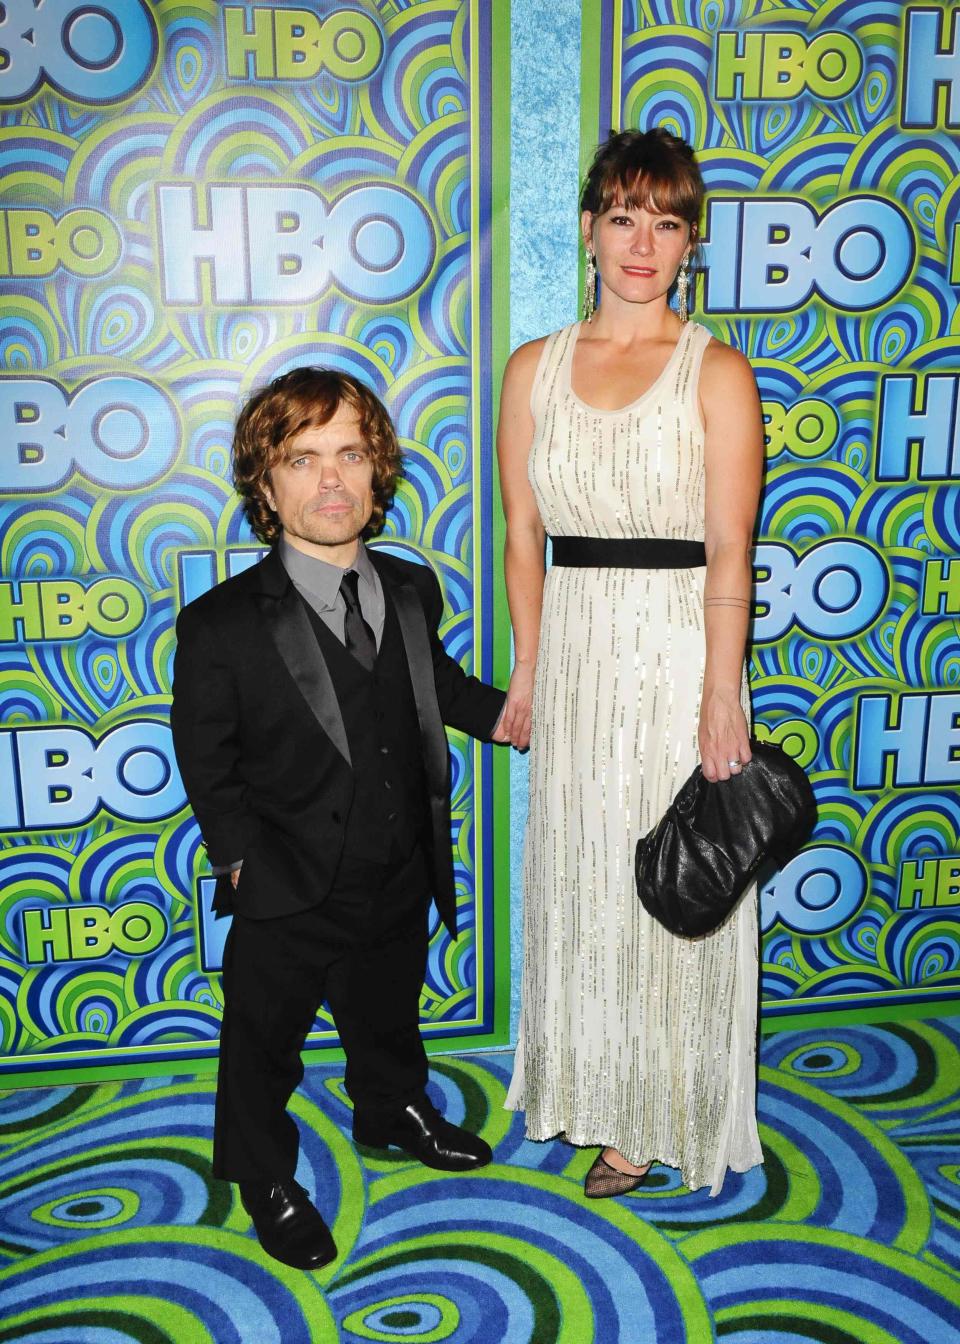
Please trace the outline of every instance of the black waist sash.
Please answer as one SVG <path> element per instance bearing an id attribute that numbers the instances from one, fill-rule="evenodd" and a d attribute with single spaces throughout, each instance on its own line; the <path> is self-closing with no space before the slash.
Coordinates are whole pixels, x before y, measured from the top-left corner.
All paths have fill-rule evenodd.
<path id="1" fill-rule="evenodd" d="M 702 567 L 706 565 L 706 555 L 704 542 L 656 538 L 596 538 L 556 536 L 551 538 L 553 565 L 592 568 L 612 567 L 661 569 Z"/>

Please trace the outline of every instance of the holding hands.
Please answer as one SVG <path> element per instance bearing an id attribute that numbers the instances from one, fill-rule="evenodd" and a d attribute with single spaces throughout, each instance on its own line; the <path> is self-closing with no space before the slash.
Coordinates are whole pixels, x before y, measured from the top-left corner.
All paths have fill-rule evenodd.
<path id="1" fill-rule="evenodd" d="M 498 734 L 494 740 L 510 742 L 517 750 L 525 750 L 530 743 L 534 670 L 533 666 L 527 663 L 517 662 L 511 675 L 505 704 L 498 728 Z"/>

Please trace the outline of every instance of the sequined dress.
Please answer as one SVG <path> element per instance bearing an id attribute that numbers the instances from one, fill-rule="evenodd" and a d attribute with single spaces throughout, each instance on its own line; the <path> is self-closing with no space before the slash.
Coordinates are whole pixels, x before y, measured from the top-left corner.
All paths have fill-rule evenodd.
<path id="1" fill-rule="evenodd" d="M 703 569 L 656 570 L 552 567 L 547 571 L 536 673 L 530 763 L 530 802 L 524 861 L 524 961 L 520 1034 L 507 1107 L 526 1111 L 527 1136 L 541 1141 L 561 1134 L 577 1145 L 610 1144 L 637 1165 L 653 1159 L 679 1169 L 686 1186 L 718 1191 L 728 1168 L 741 1172 L 762 1161 L 755 1116 L 757 965 L 756 901 L 751 892 L 716 933 L 692 942 L 674 937 L 644 912 L 634 892 L 633 858 L 636 841 L 653 826 L 699 759 L 696 733 L 704 670 Z M 614 412 L 593 409 L 571 391 L 571 366 L 579 323 L 554 334 L 545 343 L 531 393 L 535 430 L 528 473 L 548 535 L 702 540 L 704 528 L 703 432 L 696 392 L 701 360 L 711 335 L 689 322 L 660 378 L 637 402 Z"/>

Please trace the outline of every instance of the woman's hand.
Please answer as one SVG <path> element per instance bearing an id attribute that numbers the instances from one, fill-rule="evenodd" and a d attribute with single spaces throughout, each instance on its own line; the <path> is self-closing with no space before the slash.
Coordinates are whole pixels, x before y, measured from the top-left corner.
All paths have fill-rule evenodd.
<path id="1" fill-rule="evenodd" d="M 524 750 L 529 746 L 531 727 L 534 669 L 532 665 L 518 662 L 514 667 L 509 684 L 504 708 L 500 723 L 500 729 L 516 749 Z"/>
<path id="2" fill-rule="evenodd" d="M 703 775 L 709 782 L 726 781 L 751 759 L 748 729 L 745 716 L 739 700 L 739 693 L 732 690 L 716 690 L 705 694 L 701 707 L 698 737 Z"/>

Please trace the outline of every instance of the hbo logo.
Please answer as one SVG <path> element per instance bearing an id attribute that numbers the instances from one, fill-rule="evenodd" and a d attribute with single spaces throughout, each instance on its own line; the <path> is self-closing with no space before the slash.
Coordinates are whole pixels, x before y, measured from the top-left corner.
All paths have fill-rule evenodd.
<path id="1" fill-rule="evenodd" d="M 158 386 L 133 376 L 98 377 L 69 396 L 55 381 L 39 378 L 0 379 L 0 491 L 35 493 L 59 490 L 76 471 L 97 486 L 122 490 L 136 490 L 162 477 L 172 466 L 179 447 L 179 422 L 173 403 Z"/>
<path id="2" fill-rule="evenodd" d="M 147 902 L 133 900 L 111 910 L 97 905 L 73 905 L 66 907 L 37 907 L 25 909 L 22 914 L 24 961 L 28 964 L 99 959 L 116 950 L 127 955 L 143 955 L 153 950 L 165 940 L 168 927 L 164 912 Z"/>
<path id="3" fill-rule="evenodd" d="M 776 641 L 795 624 L 814 638 L 836 640 L 854 637 L 871 626 L 885 606 L 889 590 L 889 575 L 881 556 L 865 543 L 847 539 L 837 539 L 815 544 L 799 557 L 786 544 L 769 542 L 756 546 L 754 563 L 757 614 L 754 624 L 754 638 L 759 643 Z"/>
<path id="4" fill-rule="evenodd" d="M 250 76 L 249 63 L 252 59 L 252 74 L 255 79 L 312 80 L 325 69 L 333 78 L 344 81 L 357 81 L 368 78 L 375 71 L 383 53 L 383 38 L 373 19 L 362 12 L 346 9 L 330 12 L 322 19 L 307 9 L 254 6 L 248 20 L 246 7 L 226 6 L 223 16 L 228 75 L 232 78 L 246 78 Z"/>
<path id="5" fill-rule="evenodd" d="M 67 830 L 84 826 L 103 808 L 124 820 L 147 823 L 175 814 L 186 804 L 184 789 L 176 767 L 169 726 L 151 721 L 132 721 L 109 731 L 98 743 L 79 728 L 52 726 L 0 732 L 0 830 Z"/>
<path id="6" fill-rule="evenodd" d="M 109 638 L 119 639 L 133 632 L 142 622 L 146 613 L 146 600 L 138 587 L 128 579 L 105 577 L 93 581 L 87 589 L 80 581 L 69 579 L 23 580 L 18 584 L 0 581 L 0 642 L 28 642 L 75 639 L 90 631 Z"/>
<path id="7" fill-rule="evenodd" d="M 960 695 L 954 692 L 920 692 L 897 695 L 887 692 L 860 695 L 856 702 L 851 786 L 858 791 L 921 787 L 955 789 L 960 783 Z"/>
<path id="8" fill-rule="evenodd" d="M 721 32 L 716 37 L 714 96 L 721 101 L 739 100 L 743 101 L 793 99 L 807 91 L 818 99 L 844 98 L 857 86 L 864 68 L 861 50 L 850 36 L 837 32 L 823 32 L 809 42 L 799 33 L 779 32 Z"/>
<path id="9" fill-rule="evenodd" d="M 762 403 L 767 457 L 774 458 L 786 449 L 799 457 L 814 458 L 828 452 L 835 442 L 840 428 L 839 413 L 828 403 L 815 397 L 798 401 L 788 408 L 779 402 L 766 400 Z"/>
<path id="10" fill-rule="evenodd" d="M 60 267 L 78 276 L 89 277 L 104 275 L 115 266 L 121 255 L 123 238 L 113 220 L 95 210 L 81 208 L 69 211 L 58 220 L 46 211 L 35 209 L 15 209 L 0 211 L 0 276 L 39 279 L 50 276 Z"/>
<path id="11" fill-rule="evenodd" d="M 360 302 L 388 304 L 414 293 L 432 268 L 436 245 L 432 220 L 421 202 L 398 186 L 387 183 L 346 190 L 331 206 L 313 186 L 242 185 L 203 186 L 163 184 L 157 186 L 157 215 L 165 301 L 172 304 L 199 304 L 204 298 L 200 268 L 208 269 L 212 278 L 209 301 L 214 304 L 303 304 L 315 301 L 331 283 Z"/>
<path id="12" fill-rule="evenodd" d="M 0 48 L 7 58 L 0 68 L 0 102 L 16 102 L 30 97 L 45 80 L 64 96 L 86 103 L 103 104 L 126 98 L 144 83 L 152 68 L 158 51 L 157 29 L 145 0 L 97 0 L 85 3 L 75 0 L 6 0 L 0 7 Z"/>
<path id="13" fill-rule="evenodd" d="M 807 201 L 788 198 L 713 199 L 707 207 L 707 240 L 702 245 L 707 265 L 704 306 L 707 312 L 780 313 L 800 308 L 815 296 L 836 307 L 857 312 L 874 308 L 890 300 L 909 279 L 917 250 L 910 221 L 898 205 L 884 199 L 857 195 L 831 206 L 821 217 Z"/>
<path id="14" fill-rule="evenodd" d="M 868 891 L 867 872 L 861 860 L 851 852 L 833 845 L 821 845 L 802 850 L 761 889 L 761 927 L 766 932 L 777 922 L 800 934 L 824 934 L 845 925 L 860 907 Z"/>

